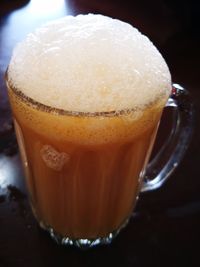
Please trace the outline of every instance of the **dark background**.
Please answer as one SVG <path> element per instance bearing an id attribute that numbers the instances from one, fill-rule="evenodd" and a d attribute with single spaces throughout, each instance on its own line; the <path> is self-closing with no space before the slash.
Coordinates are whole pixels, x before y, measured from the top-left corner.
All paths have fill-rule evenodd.
<path id="1" fill-rule="evenodd" d="M 0 7 L 0 267 L 15 266 L 122 266 L 200 266 L 200 179 L 200 127 L 199 118 L 200 112 L 199 63 L 200 33 L 199 29 L 200 6 L 199 1 L 163 0 L 147 1 L 141 0 L 134 1 L 78 0 L 58 1 L 48 0 L 34 1 L 0 0 Z M 189 148 L 182 162 L 164 186 L 157 191 L 141 194 L 136 210 L 127 228 L 121 232 L 111 246 L 92 249 L 91 251 L 80 251 L 76 249 L 59 247 L 43 231 L 39 229 L 32 215 L 27 199 L 18 151 L 14 134 L 4 79 L 4 73 L 9 62 L 12 50 L 16 43 L 24 38 L 26 34 L 42 23 L 68 14 L 89 13 L 99 13 L 121 19 L 132 24 L 149 37 L 158 48 L 168 63 L 172 76 L 173 81 L 179 83 L 188 89 L 195 106 L 195 113 L 194 134 Z"/>

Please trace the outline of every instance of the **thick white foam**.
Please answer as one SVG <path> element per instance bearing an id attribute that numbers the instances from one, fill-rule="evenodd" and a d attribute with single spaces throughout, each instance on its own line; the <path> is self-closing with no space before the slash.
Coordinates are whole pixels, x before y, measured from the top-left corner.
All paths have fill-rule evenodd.
<path id="1" fill-rule="evenodd" d="M 100 15 L 87 14 L 89 15 L 70 16 L 51 22 L 38 29 L 33 33 L 28 35 L 24 41 L 18 44 L 14 51 L 9 67 L 8 74 L 9 82 L 25 94 L 30 97 L 41 103 L 58 108 L 71 111 L 79 111 L 90 112 L 119 110 L 133 108 L 140 108 L 152 102 L 161 97 L 167 98 L 171 89 L 171 77 L 167 66 L 162 56 L 148 38 L 143 35 L 136 29 L 130 25 L 121 21 Z"/>

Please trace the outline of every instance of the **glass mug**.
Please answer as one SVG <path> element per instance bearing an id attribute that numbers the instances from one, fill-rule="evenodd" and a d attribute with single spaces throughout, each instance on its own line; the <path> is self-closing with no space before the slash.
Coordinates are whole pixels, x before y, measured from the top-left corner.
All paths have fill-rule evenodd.
<path id="1" fill-rule="evenodd" d="M 135 205 L 139 192 L 143 192 L 160 187 L 169 176 L 180 161 L 187 147 L 192 131 L 192 106 L 187 91 L 177 84 L 173 84 L 171 96 L 165 106 L 175 108 L 173 125 L 169 137 L 156 157 L 148 164 L 160 119 L 166 100 L 161 101 L 142 110 L 142 116 L 133 120 L 134 110 L 128 113 L 124 111 L 119 112 L 75 113 L 46 106 L 31 99 L 15 88 L 11 87 L 7 81 L 8 92 L 13 114 L 16 133 L 25 172 L 26 180 L 33 212 L 41 227 L 49 232 L 52 238 L 59 244 L 72 245 L 82 248 L 92 247 L 99 244 L 109 244 L 118 233 L 123 226 L 127 223 Z M 102 135 L 107 136 L 103 143 L 98 143 Z M 160 159 L 166 163 L 161 167 Z"/>

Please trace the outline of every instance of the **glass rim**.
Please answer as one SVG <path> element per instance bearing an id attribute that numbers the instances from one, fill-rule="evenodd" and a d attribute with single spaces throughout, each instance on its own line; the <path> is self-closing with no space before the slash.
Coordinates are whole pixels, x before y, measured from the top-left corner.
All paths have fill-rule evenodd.
<path id="1" fill-rule="evenodd" d="M 140 109 L 140 108 L 136 107 L 136 108 L 116 110 L 106 111 L 87 112 L 83 111 L 73 111 L 65 110 L 60 108 L 52 107 L 48 105 L 41 103 L 38 101 L 26 95 L 20 90 L 18 88 L 14 87 L 9 84 L 8 73 L 8 67 L 5 73 L 5 79 L 7 87 L 8 88 L 21 100 L 26 104 L 31 107 L 43 112 L 50 113 L 56 115 L 68 116 L 81 117 L 79 116 L 86 117 L 110 117 L 121 116 L 131 114 L 131 113 L 140 111 L 144 109 L 144 107 Z M 156 100 L 151 103 L 145 106 L 151 106 L 156 103 L 159 102 L 160 98 L 157 98 Z"/>

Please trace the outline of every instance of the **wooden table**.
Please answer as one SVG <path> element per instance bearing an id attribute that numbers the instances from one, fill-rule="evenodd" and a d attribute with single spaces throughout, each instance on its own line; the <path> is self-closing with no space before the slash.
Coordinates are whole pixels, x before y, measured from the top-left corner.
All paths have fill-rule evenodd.
<path id="1" fill-rule="evenodd" d="M 133 1 L 79 0 L 68 1 L 56 0 L 29 1 L 4 0 L 0 2 L 0 141 L 0 267 L 15 266 L 104 266 L 108 265 L 117 266 L 200 266 L 199 249 L 200 227 L 200 125 L 199 121 L 200 109 L 199 63 L 200 32 L 198 26 L 199 11 L 200 7 L 198 1 L 165 1 L 159 0 L 151 1 L 137 0 Z M 96 248 L 89 251 L 81 251 L 77 249 L 60 247 L 53 242 L 46 233 L 39 229 L 29 207 L 19 155 L 12 123 L 11 116 L 4 79 L 4 73 L 9 62 L 12 50 L 16 43 L 23 39 L 26 34 L 42 23 L 68 14 L 89 13 L 100 13 L 124 20 L 139 28 L 142 32 L 148 35 L 164 56 L 172 73 L 173 81 L 180 83 L 190 91 L 196 110 L 195 129 L 192 141 L 183 161 L 165 185 L 159 190 L 141 195 L 135 212 L 129 224 L 116 239 L 111 246 Z"/>

